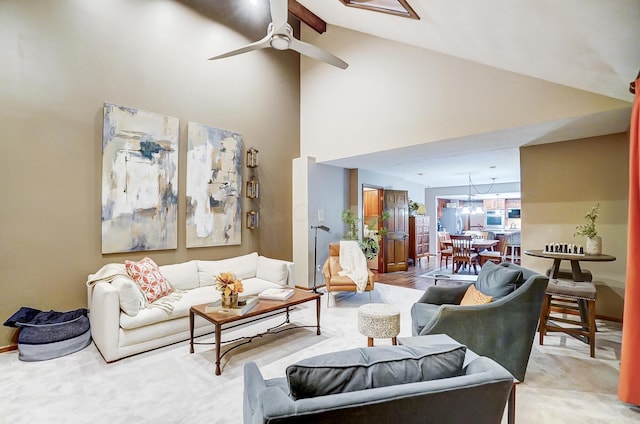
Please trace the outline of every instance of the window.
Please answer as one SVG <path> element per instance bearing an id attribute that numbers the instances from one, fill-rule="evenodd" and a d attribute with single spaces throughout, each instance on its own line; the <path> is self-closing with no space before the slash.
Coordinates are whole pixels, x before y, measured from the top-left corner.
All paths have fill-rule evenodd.
<path id="1" fill-rule="evenodd" d="M 407 2 L 407 0 L 339 0 L 347 6 L 364 9 L 378 12 L 391 14 L 419 20 L 420 18 Z"/>

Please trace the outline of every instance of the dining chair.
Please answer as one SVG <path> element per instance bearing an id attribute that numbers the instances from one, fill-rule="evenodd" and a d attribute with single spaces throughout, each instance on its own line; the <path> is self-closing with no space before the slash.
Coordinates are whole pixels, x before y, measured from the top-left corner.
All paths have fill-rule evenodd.
<path id="1" fill-rule="evenodd" d="M 463 235 L 452 235 L 450 236 L 452 243 L 452 261 L 453 273 L 457 273 L 464 266 L 469 266 L 469 271 L 472 265 L 473 265 L 475 275 L 477 274 L 478 254 L 474 251 L 472 243 L 472 237 Z"/>
<path id="2" fill-rule="evenodd" d="M 505 259 L 507 248 L 507 237 L 502 237 L 498 240 L 498 244 L 495 246 L 495 250 L 485 250 L 479 253 L 479 263 L 481 267 L 488 261 L 490 261 L 498 264 L 505 261 Z"/>
<path id="3" fill-rule="evenodd" d="M 448 232 L 444 231 L 437 232 L 438 238 L 439 247 L 440 261 L 440 268 L 442 268 L 442 263 L 444 258 L 445 263 L 445 267 L 448 267 L 448 261 L 452 256 L 453 251 L 452 247 L 448 246 L 443 243 L 446 241 L 450 241 L 450 237 Z"/>

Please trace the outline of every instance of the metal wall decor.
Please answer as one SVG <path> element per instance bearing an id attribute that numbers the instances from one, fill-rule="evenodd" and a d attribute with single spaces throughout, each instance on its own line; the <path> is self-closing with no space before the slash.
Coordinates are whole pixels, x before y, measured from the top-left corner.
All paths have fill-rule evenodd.
<path id="1" fill-rule="evenodd" d="M 254 168 L 258 167 L 258 152 L 259 151 L 252 147 L 248 149 L 247 148 L 246 157 L 246 166 L 249 168 Z"/>
<path id="2" fill-rule="evenodd" d="M 256 175 L 251 175 L 248 180 L 246 184 L 246 194 L 247 198 L 253 199 L 257 199 L 259 196 L 259 184 L 255 176 Z"/>
<path id="3" fill-rule="evenodd" d="M 246 227 L 251 230 L 256 229 L 258 228 L 259 218 L 258 212 L 254 210 L 252 210 L 247 212 L 246 217 Z"/>
<path id="4" fill-rule="evenodd" d="M 258 150 L 252 147 L 249 147 L 246 152 L 246 165 L 251 171 L 246 183 L 246 197 L 255 201 L 259 196 L 259 182 L 257 177 L 258 157 Z M 258 208 L 255 204 L 250 206 L 249 210 L 246 214 L 246 228 L 252 230 L 257 228 L 259 220 Z"/>

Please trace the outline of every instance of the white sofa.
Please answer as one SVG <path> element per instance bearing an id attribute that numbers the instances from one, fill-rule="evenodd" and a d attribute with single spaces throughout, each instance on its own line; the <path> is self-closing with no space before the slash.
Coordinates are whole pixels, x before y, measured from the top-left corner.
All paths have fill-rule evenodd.
<path id="1" fill-rule="evenodd" d="M 102 268 L 112 271 L 112 278 L 104 279 L 91 278 L 98 274 L 90 275 L 87 283 L 89 316 L 93 340 L 104 358 L 108 362 L 177 342 L 189 339 L 189 309 L 193 305 L 215 301 L 220 298 L 220 292 L 215 289 L 215 276 L 222 272 L 232 271 L 242 280 L 244 288 L 242 295 L 254 295 L 269 287 L 294 286 L 293 278 L 294 272 L 293 263 L 261 256 L 254 253 L 227 259 L 211 261 L 195 260 L 178 264 L 159 266 L 160 271 L 181 295 L 173 304 L 170 312 L 158 307 L 145 307 L 142 294 L 133 281 L 127 276 L 124 264 L 109 264 Z M 214 332 L 215 328 L 211 323 L 195 318 L 195 336 Z"/>

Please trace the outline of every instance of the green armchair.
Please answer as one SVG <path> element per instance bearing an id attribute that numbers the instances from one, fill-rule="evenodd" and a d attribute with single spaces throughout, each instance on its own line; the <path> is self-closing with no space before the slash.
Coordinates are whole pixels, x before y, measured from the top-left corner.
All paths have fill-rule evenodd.
<path id="1" fill-rule="evenodd" d="M 412 332 L 414 336 L 433 334 L 447 334 L 479 355 L 491 358 L 508 370 L 517 380 L 524 381 L 527 366 L 548 281 L 548 277 L 511 263 L 496 264 L 488 262 L 482 267 L 475 285 L 482 293 L 493 296 L 493 301 L 487 304 L 464 306 L 459 305 L 470 284 L 428 287 L 422 297 L 411 308 Z"/>

